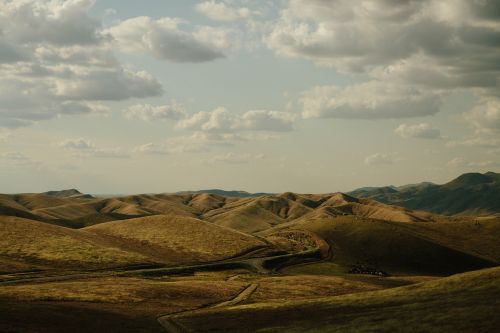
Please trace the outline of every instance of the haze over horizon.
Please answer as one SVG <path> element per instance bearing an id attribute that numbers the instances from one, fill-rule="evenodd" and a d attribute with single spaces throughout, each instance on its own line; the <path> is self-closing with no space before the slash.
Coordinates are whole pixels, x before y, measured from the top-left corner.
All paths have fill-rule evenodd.
<path id="1" fill-rule="evenodd" d="M 500 3 L 495 1 L 367 1 L 323 0 L 249 1 L 243 0 L 175 1 L 146 0 L 139 2 L 111 0 L 23 1 L 0 0 L 0 180 L 3 193 L 36 192 L 74 187 L 85 193 L 107 194 L 154 193 L 215 188 L 261 192 L 330 193 L 366 186 L 401 185 L 426 181 L 443 184 L 466 172 L 500 172 L 500 40 Z"/>

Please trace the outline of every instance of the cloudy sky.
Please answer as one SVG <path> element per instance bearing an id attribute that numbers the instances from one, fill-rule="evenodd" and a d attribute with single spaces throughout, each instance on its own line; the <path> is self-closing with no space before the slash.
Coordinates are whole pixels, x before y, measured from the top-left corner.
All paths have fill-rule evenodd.
<path id="1" fill-rule="evenodd" d="M 495 0 L 298 0 L 280 1 L 214 0 L 204 1 L 126 0 L 0 0 L 0 192 L 32 192 L 74 187 L 89 193 L 112 193 L 167 192 L 192 189 L 217 188 L 262 191 L 330 192 L 350 190 L 360 186 L 397 185 L 422 181 L 445 182 L 466 171 L 500 171 L 500 2 Z"/>

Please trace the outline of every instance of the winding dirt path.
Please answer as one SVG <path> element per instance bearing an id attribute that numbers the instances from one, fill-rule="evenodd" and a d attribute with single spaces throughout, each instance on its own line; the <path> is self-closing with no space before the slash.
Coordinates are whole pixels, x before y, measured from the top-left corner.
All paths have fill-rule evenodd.
<path id="1" fill-rule="evenodd" d="M 190 331 L 179 323 L 174 320 L 174 316 L 181 314 L 183 315 L 193 313 L 202 309 L 211 308 L 215 308 L 231 306 L 239 304 L 247 300 L 255 291 L 259 287 L 259 283 L 252 283 L 234 297 L 233 299 L 212 305 L 204 306 L 194 310 L 189 310 L 172 314 L 160 316 L 156 320 L 164 327 L 167 332 L 172 333 L 185 333 Z"/>

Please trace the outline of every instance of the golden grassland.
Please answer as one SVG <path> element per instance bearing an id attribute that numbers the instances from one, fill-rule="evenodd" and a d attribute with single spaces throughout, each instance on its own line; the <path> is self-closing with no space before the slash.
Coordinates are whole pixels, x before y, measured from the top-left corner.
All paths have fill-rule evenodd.
<path id="1" fill-rule="evenodd" d="M 186 327 L 197 332 L 219 331 L 258 332 L 385 332 L 390 331 L 421 332 L 492 332 L 499 328 L 500 322 L 498 315 L 500 294 L 500 267 L 460 274 L 449 277 L 402 287 L 369 292 L 322 298 L 318 300 L 273 302 L 244 305 L 223 309 L 208 309 L 173 318 Z"/>
<path id="2" fill-rule="evenodd" d="M 269 246 L 255 237 L 230 229 L 211 224 L 194 218 L 178 216 L 159 215 L 155 216 L 106 223 L 82 229 L 89 232 L 153 246 L 155 251 L 160 253 L 164 251 L 168 252 L 165 260 L 171 263 L 181 262 L 214 261 L 224 259 L 252 249 Z"/>
<path id="3" fill-rule="evenodd" d="M 119 266 L 151 261 L 149 259 L 137 253 L 125 251 L 119 248 L 107 246 L 98 242 L 94 238 L 79 231 L 34 221 L 12 217 L 0 217 L 0 228 L 2 236 L 0 240 L 0 255 L 10 260 L 55 267 L 90 268 Z M 5 267 L 1 270 L 6 271 Z"/>

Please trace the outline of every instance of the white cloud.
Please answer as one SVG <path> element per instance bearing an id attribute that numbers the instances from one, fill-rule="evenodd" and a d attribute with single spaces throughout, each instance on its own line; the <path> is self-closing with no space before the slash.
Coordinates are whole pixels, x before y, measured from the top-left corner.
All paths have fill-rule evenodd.
<path id="1" fill-rule="evenodd" d="M 225 57 L 220 46 L 229 46 L 228 37 L 228 32 L 223 29 L 212 28 L 208 29 L 199 28 L 198 31 L 192 32 L 181 30 L 180 25 L 186 21 L 166 17 L 155 20 L 149 17 L 144 16 L 133 18 L 123 21 L 107 30 L 115 39 L 122 50 L 130 52 L 146 52 L 158 59 L 167 60 L 174 62 L 187 62 L 196 63 L 210 61 Z"/>
<path id="2" fill-rule="evenodd" d="M 145 154 L 160 155 L 164 155 L 169 153 L 168 149 L 165 144 L 159 144 L 150 142 L 136 147 L 133 152 Z"/>
<path id="3" fill-rule="evenodd" d="M 293 125 L 295 118 L 293 114 L 285 112 L 264 110 L 254 110 L 248 111 L 241 115 L 232 113 L 223 107 L 219 107 L 209 112 L 198 112 L 187 118 L 182 120 L 177 124 L 177 128 L 217 133 L 230 133 L 238 130 L 245 131 L 265 131 L 276 132 L 289 131 L 293 130 Z"/>
<path id="4" fill-rule="evenodd" d="M 162 95 L 162 86 L 153 76 L 146 72 L 142 71 L 136 72 L 130 70 L 118 68 L 118 69 L 91 71 L 81 73 L 77 76 L 66 79 L 60 79 L 55 82 L 56 96 L 64 99 L 77 100 L 83 99 L 90 100 L 122 100 L 134 97 L 139 98 Z"/>
<path id="5" fill-rule="evenodd" d="M 88 14 L 95 1 L 91 0 L 51 1 L 38 1 L 34 0 L 16 1 L 10 1 L 2 0 L 0 3 L 0 29 L 4 35 L 21 43 L 48 43 L 57 45 L 92 44 L 97 44 L 108 38 L 101 30 L 101 24 L 98 20 L 91 18 Z"/>
<path id="6" fill-rule="evenodd" d="M 280 12 L 280 16 L 264 39 L 267 46 L 277 54 L 286 57 L 307 59 L 320 66 L 328 66 L 345 73 L 366 73 L 369 79 L 378 81 L 384 85 L 397 87 L 410 102 L 408 110 L 389 91 L 389 99 L 381 90 L 379 98 L 375 99 L 363 84 L 354 86 L 343 91 L 316 91 L 317 102 L 310 98 L 305 116 L 319 116 L 363 118 L 395 118 L 408 115 L 430 115 L 439 111 L 440 104 L 435 94 L 444 95 L 448 92 L 465 89 L 477 96 L 489 100 L 494 96 L 499 97 L 500 68 L 498 64 L 500 17 L 496 1 L 469 1 L 465 0 L 447 1 L 434 0 L 412 1 L 344 0 L 290 0 Z M 345 95 L 351 89 L 358 93 L 354 100 L 344 104 Z M 340 101 L 320 98 L 326 95 L 340 95 Z"/>
<path id="7" fill-rule="evenodd" d="M 418 117 L 436 114 L 441 104 L 441 98 L 439 94 L 413 87 L 388 84 L 376 81 L 368 82 L 346 87 L 330 86 L 318 86 L 302 93 L 300 101 L 303 106 L 303 117 L 308 118 L 342 118 L 365 119 L 402 118 Z"/>
<path id="8" fill-rule="evenodd" d="M 66 149 L 81 150 L 86 150 L 93 149 L 94 147 L 92 143 L 90 141 L 83 138 L 78 138 L 76 139 L 71 139 L 65 140 L 60 143 L 59 142 L 59 147 L 61 147 Z"/>
<path id="9" fill-rule="evenodd" d="M 150 74 L 124 66 L 115 56 L 112 48 L 110 35 L 103 30 L 100 20 L 91 17 L 89 13 L 95 3 L 91 0 L 51 1 L 44 0 L 40 1 L 29 0 L 11 1 L 0 0 L 0 127 L 14 127 L 27 126 L 34 122 L 51 118 L 63 114 L 70 115 L 108 112 L 107 106 L 94 102 L 105 100 L 121 100 L 161 95 L 163 91 L 160 83 Z"/>
<path id="10" fill-rule="evenodd" d="M 286 112 L 263 110 L 252 110 L 245 113 L 236 121 L 235 128 L 240 129 L 258 131 L 272 131 L 276 132 L 291 131 L 295 128 L 293 126 L 295 119 L 295 115 L 291 113 Z"/>
<path id="11" fill-rule="evenodd" d="M 1 153 L 0 156 L 2 159 L 20 161 L 25 161 L 30 159 L 25 155 L 23 153 L 17 152 L 4 152 L 6 153 Z"/>
<path id="12" fill-rule="evenodd" d="M 118 147 L 114 148 L 99 148 L 95 146 L 92 142 L 86 139 L 82 138 L 77 138 L 75 139 L 71 139 L 65 140 L 59 143 L 58 146 L 64 149 L 68 150 L 72 152 L 72 156 L 80 158 L 86 158 L 90 157 L 99 158 L 129 158 L 131 154 L 129 154 Z"/>
<path id="13" fill-rule="evenodd" d="M 372 166 L 377 165 L 384 165 L 393 164 L 399 160 L 398 155 L 397 153 L 376 153 L 366 157 L 364 161 L 366 165 Z"/>
<path id="14" fill-rule="evenodd" d="M 470 147 L 479 147 L 492 148 L 500 146 L 500 138 L 489 137 L 480 135 L 475 135 L 459 140 L 451 140 L 446 143 L 446 146 L 452 148 L 461 146 Z"/>
<path id="15" fill-rule="evenodd" d="M 500 100 L 493 100 L 481 104 L 475 107 L 464 115 L 466 120 L 472 124 L 475 128 L 481 132 L 493 132 L 500 133 Z"/>
<path id="16" fill-rule="evenodd" d="M 449 167 L 461 167 L 465 165 L 466 163 L 464 158 L 460 157 L 455 157 L 447 162 L 446 165 Z"/>
<path id="17" fill-rule="evenodd" d="M 498 15 L 487 24 L 482 23 L 484 18 L 476 13 L 489 6 L 495 11 L 493 1 L 469 1 L 465 0 L 451 1 L 427 0 L 422 1 L 334 0 L 291 0 L 282 12 L 281 16 L 266 39 L 268 46 L 279 54 L 310 59 L 317 63 L 351 71 L 360 71 L 371 66 L 385 65 L 420 54 L 437 59 L 446 59 L 452 72 L 456 64 L 462 66 L 489 65 L 496 69 L 489 54 L 498 46 L 495 36 L 498 26 Z"/>
<path id="18" fill-rule="evenodd" d="M 209 159 L 209 163 L 217 163 L 238 164 L 243 164 L 248 163 L 252 161 L 264 159 L 266 155 L 261 154 L 240 153 L 229 152 L 221 155 L 216 155 Z"/>
<path id="19" fill-rule="evenodd" d="M 407 138 L 414 138 L 433 139 L 437 139 L 441 138 L 440 130 L 431 126 L 430 124 L 424 123 L 418 124 L 401 124 L 395 129 L 395 133 L 401 137 L 406 139 Z"/>
<path id="20" fill-rule="evenodd" d="M 460 157 L 456 157 L 447 162 L 446 165 L 449 167 L 457 168 L 480 169 L 485 169 L 494 167 L 498 167 L 500 166 L 500 162 L 498 161 L 487 160 L 481 161 L 469 161 L 464 158 Z"/>
<path id="21" fill-rule="evenodd" d="M 248 18 L 254 15 L 260 14 L 256 11 L 253 11 L 246 7 L 242 7 L 238 8 L 230 6 L 220 1 L 211 0 L 199 3 L 195 5 L 195 9 L 199 12 L 205 15 L 213 20 L 220 21 L 234 21 Z"/>
<path id="22" fill-rule="evenodd" d="M 125 112 L 126 117 L 130 119 L 136 118 L 148 121 L 160 120 L 169 119 L 176 120 L 180 119 L 185 116 L 186 112 L 184 106 L 178 103 L 174 99 L 170 105 L 155 106 L 148 104 L 139 104 L 130 106 Z"/>

